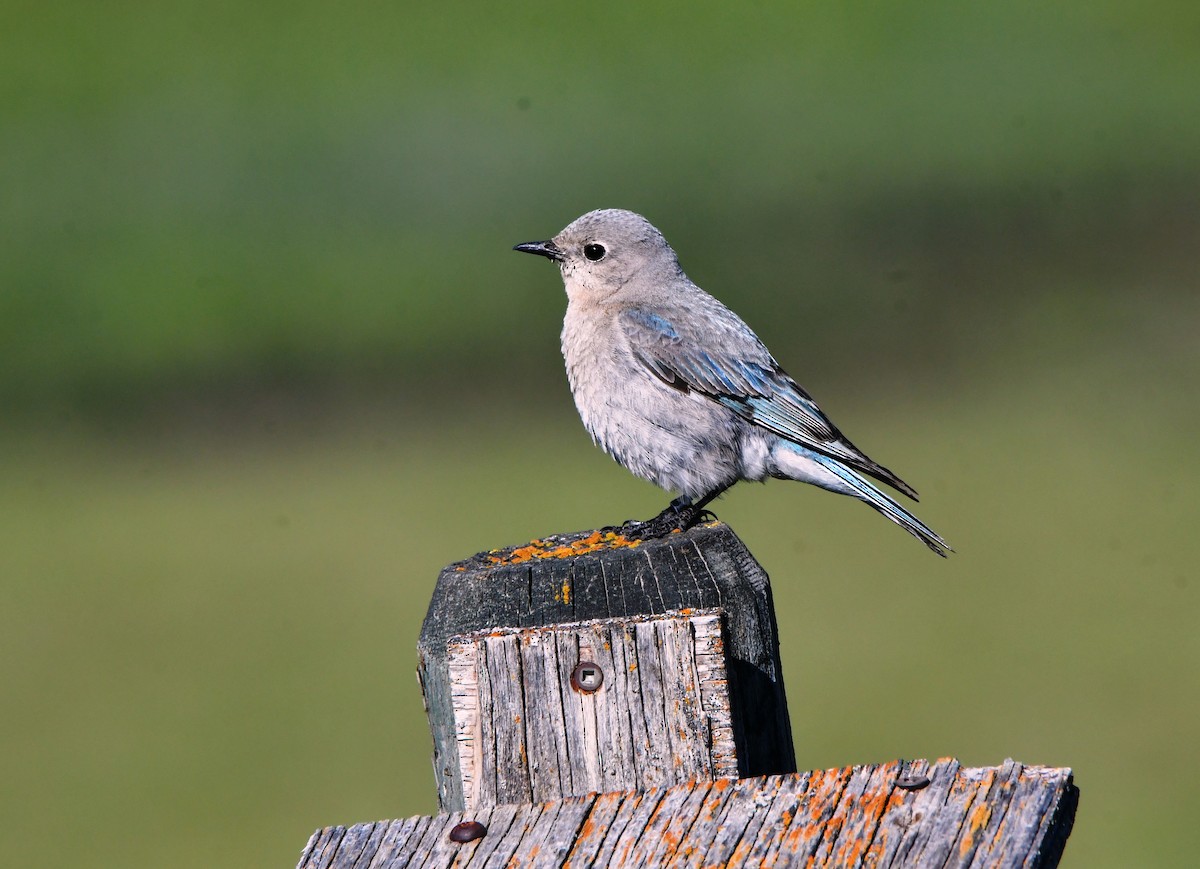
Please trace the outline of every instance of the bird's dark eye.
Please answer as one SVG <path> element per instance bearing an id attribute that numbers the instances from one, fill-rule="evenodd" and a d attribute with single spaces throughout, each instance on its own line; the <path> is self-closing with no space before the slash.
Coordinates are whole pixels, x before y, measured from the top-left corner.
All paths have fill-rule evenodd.
<path id="1" fill-rule="evenodd" d="M 603 245 L 595 243 L 589 243 L 584 246 L 583 251 L 586 258 L 591 261 L 595 262 L 601 260 L 606 254 L 606 250 Z"/>

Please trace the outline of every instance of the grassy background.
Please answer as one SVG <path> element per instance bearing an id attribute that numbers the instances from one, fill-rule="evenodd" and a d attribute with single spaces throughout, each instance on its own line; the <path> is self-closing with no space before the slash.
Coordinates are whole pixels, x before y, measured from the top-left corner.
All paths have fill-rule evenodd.
<path id="1" fill-rule="evenodd" d="M 1075 767 L 1083 801 L 1065 861 L 1072 866 L 1186 865 L 1197 849 L 1200 598 L 1196 569 L 1200 195 L 1200 12 L 1187 3 L 958 6 L 951 4 L 763 4 L 446 6 L 77 2 L 0 9 L 0 781 L 11 863 L 104 866 L 289 864 L 314 827 L 431 811 L 434 802 L 428 738 L 413 672 L 416 633 L 439 566 L 478 550 L 658 511 L 665 497 L 592 449 L 571 410 L 556 344 L 564 299 L 552 268 L 509 253 L 511 243 L 550 236 L 585 209 L 613 205 L 641 209 L 667 233 L 692 276 L 740 311 L 853 439 L 922 490 L 921 515 L 960 551 L 944 564 L 867 509 L 800 486 L 737 487 L 718 506 L 773 577 L 800 764 L 806 768 L 950 753 L 973 765 L 1018 760 Z"/>

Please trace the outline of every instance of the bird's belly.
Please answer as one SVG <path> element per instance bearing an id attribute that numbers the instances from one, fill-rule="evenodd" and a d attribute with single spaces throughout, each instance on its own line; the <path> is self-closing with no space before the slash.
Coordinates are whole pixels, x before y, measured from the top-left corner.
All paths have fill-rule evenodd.
<path id="1" fill-rule="evenodd" d="M 622 379 L 591 377 L 572 378 L 574 396 L 581 418 L 596 442 L 629 471 L 667 490 L 697 499 L 744 476 L 741 455 L 740 421 L 709 399 L 670 388 L 654 377 L 626 371 Z"/>

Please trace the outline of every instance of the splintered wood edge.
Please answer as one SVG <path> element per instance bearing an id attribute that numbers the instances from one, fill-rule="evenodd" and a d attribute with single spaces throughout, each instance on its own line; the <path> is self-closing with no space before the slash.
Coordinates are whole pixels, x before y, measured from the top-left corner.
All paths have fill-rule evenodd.
<path id="1" fill-rule="evenodd" d="M 1054 867 L 1073 823 L 1078 796 L 1070 768 L 1028 767 L 1011 760 L 1000 766 L 964 769 L 952 757 L 935 761 L 903 761 L 740 780 L 695 781 L 667 788 L 588 795 L 534 805 L 506 805 L 470 811 L 316 830 L 303 851 L 297 869 L 390 869 L 454 865 L 503 866 L 526 864 L 635 866 L 674 863 L 756 866 L 764 863 L 893 867 L 948 863 L 982 867 Z M 461 844 L 449 840 L 450 830 L 464 820 L 477 821 L 488 829 L 483 838 Z"/>
<path id="2" fill-rule="evenodd" d="M 513 635 L 577 631 L 597 625 L 618 623 L 622 625 L 668 619 L 721 618 L 724 614 L 724 609 L 720 607 L 710 608 L 684 608 L 656 613 L 599 618 L 531 627 L 497 627 L 453 636 L 447 641 L 451 650 L 457 645 L 472 643 L 480 639 Z"/>
<path id="3" fill-rule="evenodd" d="M 580 636 L 580 652 L 586 657 L 588 640 L 583 637 L 592 628 L 668 622 L 687 622 L 691 635 L 691 658 L 694 663 L 700 704 L 708 723 L 707 748 L 714 777 L 737 777 L 738 759 L 733 728 L 725 650 L 723 610 L 719 608 L 677 610 L 654 615 L 589 620 L 530 628 L 496 628 L 451 638 L 446 646 L 455 739 L 457 744 L 464 805 L 469 810 L 477 808 L 483 803 L 481 777 L 484 773 L 483 740 L 484 713 L 481 709 L 481 690 L 479 671 L 482 649 L 500 639 L 513 637 L 526 638 L 572 635 Z"/>
<path id="4" fill-rule="evenodd" d="M 479 803 L 480 784 L 478 777 L 482 764 L 482 748 L 479 737 L 481 725 L 478 677 L 479 647 L 474 641 L 451 642 L 448 649 L 449 682 L 451 687 L 451 700 L 454 712 L 454 731 L 458 749 L 460 773 L 465 806 L 472 807 Z"/>
<path id="5" fill-rule="evenodd" d="M 738 761 L 733 729 L 722 617 L 720 611 L 708 611 L 691 617 L 694 636 L 694 655 L 701 695 L 702 708 L 708 717 L 710 729 L 710 751 L 714 765 L 714 775 L 718 777 L 737 777 Z"/>

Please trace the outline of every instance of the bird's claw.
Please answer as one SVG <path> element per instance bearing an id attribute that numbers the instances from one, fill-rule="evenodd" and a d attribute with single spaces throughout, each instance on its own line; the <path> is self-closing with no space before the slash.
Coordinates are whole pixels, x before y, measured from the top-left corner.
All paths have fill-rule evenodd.
<path id="1" fill-rule="evenodd" d="M 627 538 L 635 540 L 647 540 L 660 538 L 675 531 L 685 531 L 706 516 L 713 516 L 707 510 L 697 509 L 690 505 L 681 505 L 673 503 L 652 519 L 641 521 L 628 521 L 621 526 L 622 532 Z"/>
<path id="2" fill-rule="evenodd" d="M 637 522 L 632 525 L 624 527 L 622 532 L 627 539 L 634 540 L 648 540 L 660 538 L 677 530 L 682 530 L 680 523 L 660 516 L 651 519 Z"/>

